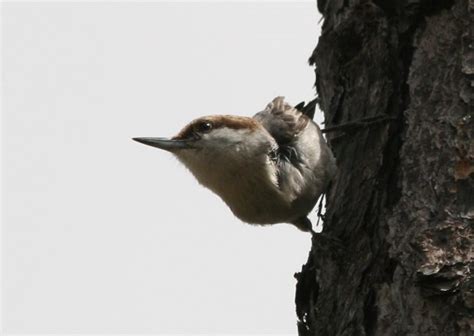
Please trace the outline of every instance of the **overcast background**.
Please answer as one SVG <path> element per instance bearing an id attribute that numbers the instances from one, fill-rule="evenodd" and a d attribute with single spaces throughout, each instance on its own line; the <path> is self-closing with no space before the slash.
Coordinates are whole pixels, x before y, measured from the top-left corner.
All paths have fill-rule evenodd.
<path id="1" fill-rule="evenodd" d="M 318 15 L 315 1 L 283 3 L 28 3 L 3 3 L 2 96 L 2 309 L 3 331 L 9 333 L 297 333 L 294 302 L 295 282 L 293 275 L 305 263 L 310 247 L 310 236 L 288 225 L 260 228 L 240 223 L 219 198 L 197 184 L 189 173 L 169 154 L 131 141 L 132 136 L 171 136 L 193 118 L 208 114 L 228 114 L 251 115 L 260 110 L 276 95 L 285 95 L 292 104 L 314 97 L 314 72 L 306 63 L 319 37 Z"/>

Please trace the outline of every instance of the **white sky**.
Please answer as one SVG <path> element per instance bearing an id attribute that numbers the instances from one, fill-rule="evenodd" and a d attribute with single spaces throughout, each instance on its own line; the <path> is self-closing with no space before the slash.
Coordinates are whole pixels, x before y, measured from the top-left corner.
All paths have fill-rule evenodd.
<path id="1" fill-rule="evenodd" d="M 189 173 L 169 154 L 131 141 L 132 136 L 171 136 L 194 117 L 210 114 L 252 115 L 262 109 L 274 96 L 283 95 L 293 104 L 313 98 L 314 72 L 306 63 L 319 37 L 317 2 L 279 3 L 41 3 L 4 3 L 1 20 L 3 32 L 2 55 L 2 313 L 3 331 L 9 333 L 275 333 L 297 333 L 294 302 L 295 282 L 293 275 L 306 260 L 310 247 L 310 236 L 288 225 L 260 228 L 240 223 L 217 196 L 197 184 Z"/>

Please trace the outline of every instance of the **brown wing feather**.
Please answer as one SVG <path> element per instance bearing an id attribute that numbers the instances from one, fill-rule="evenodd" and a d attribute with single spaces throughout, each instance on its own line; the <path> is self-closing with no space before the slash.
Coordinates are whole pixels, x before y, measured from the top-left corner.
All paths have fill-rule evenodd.
<path id="1" fill-rule="evenodd" d="M 253 118 L 262 124 L 262 125 L 275 139 L 279 146 L 289 146 L 292 142 L 307 125 L 310 120 L 308 117 L 284 101 L 284 97 L 276 97 L 272 102 L 268 104 L 264 111 L 257 113 Z"/>

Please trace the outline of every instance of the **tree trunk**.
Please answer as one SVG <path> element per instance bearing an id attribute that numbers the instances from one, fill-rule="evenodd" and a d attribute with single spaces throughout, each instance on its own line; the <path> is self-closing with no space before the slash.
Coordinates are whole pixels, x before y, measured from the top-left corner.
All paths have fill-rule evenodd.
<path id="1" fill-rule="evenodd" d="M 318 7 L 324 16 L 322 34 L 309 63 L 316 64 L 316 85 L 327 128 L 373 116 L 386 115 L 387 119 L 343 132 L 328 133 L 328 139 L 338 162 L 338 175 L 328 192 L 323 234 L 315 235 L 308 262 L 297 276 L 296 301 L 299 335 L 339 335 L 474 335 L 474 254 L 473 250 L 474 182 L 474 0 L 429 1 L 415 0 L 318 0 Z"/>

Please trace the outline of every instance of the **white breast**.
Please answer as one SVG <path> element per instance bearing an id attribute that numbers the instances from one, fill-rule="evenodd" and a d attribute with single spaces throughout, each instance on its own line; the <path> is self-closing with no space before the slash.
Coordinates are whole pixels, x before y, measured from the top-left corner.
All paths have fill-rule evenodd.
<path id="1" fill-rule="evenodd" d="M 288 213 L 291 207 L 291 200 L 279 189 L 276 166 L 274 162 L 270 160 L 267 154 L 276 144 L 269 134 L 265 132 L 250 132 L 246 130 L 238 130 L 223 128 L 206 141 L 210 142 L 216 139 L 221 139 L 218 145 L 211 146 L 207 144 L 203 149 L 196 151 L 192 150 L 184 151 L 177 156 L 193 174 L 200 183 L 220 196 L 238 218 L 245 222 L 255 224 L 270 224 L 288 221 Z"/>

